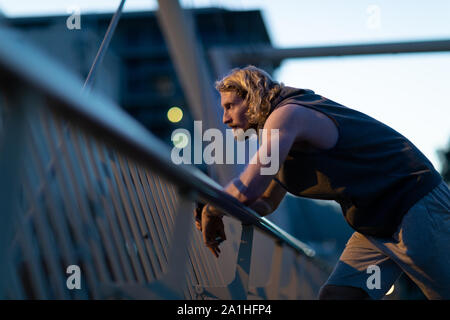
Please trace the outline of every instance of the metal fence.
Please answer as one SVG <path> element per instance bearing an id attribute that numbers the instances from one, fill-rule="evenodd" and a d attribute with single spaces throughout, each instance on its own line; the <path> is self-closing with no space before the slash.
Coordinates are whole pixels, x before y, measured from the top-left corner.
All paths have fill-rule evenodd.
<path id="1" fill-rule="evenodd" d="M 312 249 L 247 208 L 223 191 L 219 185 L 192 166 L 178 166 L 171 162 L 169 149 L 111 101 L 95 94 L 81 91 L 82 82 L 31 47 L 18 34 L 0 27 L 0 189 L 0 255 L 0 292 L 3 298 L 12 299 L 203 299 L 208 298 L 231 299 L 313 299 L 330 271 L 314 254 Z M 205 247 L 200 234 L 194 227 L 192 210 L 195 201 L 210 202 L 229 214 L 224 218 L 229 239 L 225 242 L 222 258 L 216 260 Z M 70 287 L 74 268 L 79 268 L 80 289 Z M 254 249 L 264 241 L 264 248 Z"/>

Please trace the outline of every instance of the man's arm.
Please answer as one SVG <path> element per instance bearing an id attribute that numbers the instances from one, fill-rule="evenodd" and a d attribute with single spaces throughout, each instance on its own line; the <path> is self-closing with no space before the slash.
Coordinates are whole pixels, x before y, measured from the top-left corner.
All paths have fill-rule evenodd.
<path id="1" fill-rule="evenodd" d="M 231 182 L 225 187 L 225 191 L 236 198 L 241 202 L 249 206 L 258 199 L 261 198 L 276 174 L 279 168 L 270 174 L 261 174 L 267 166 L 262 159 L 269 158 L 273 161 L 274 157 L 279 166 L 284 162 L 294 142 L 302 139 L 305 126 L 302 114 L 306 108 L 300 108 L 295 105 L 286 105 L 274 111 L 267 120 L 264 127 L 267 131 L 267 138 L 264 139 L 260 147 L 253 158 L 239 177 Z"/>
<path id="2" fill-rule="evenodd" d="M 272 154 L 274 143 L 277 143 L 279 150 L 278 165 L 282 164 L 285 160 L 294 142 L 306 142 L 317 148 L 326 150 L 331 148 L 336 145 L 339 137 L 338 129 L 335 123 L 328 117 L 322 113 L 306 107 L 288 104 L 277 109 L 270 115 L 265 124 L 264 128 L 269 131 L 278 129 L 278 138 L 272 136 L 267 139 L 262 144 L 255 156 L 256 157 L 256 164 L 249 164 L 237 180 L 238 187 L 234 183 L 230 183 L 225 190 L 246 205 L 250 205 L 263 194 L 276 173 L 270 174 L 261 174 L 261 170 L 265 166 L 261 164 L 260 157 L 265 154 Z"/>
<path id="3" fill-rule="evenodd" d="M 272 213 L 276 210 L 280 203 L 283 199 L 287 191 L 282 187 L 281 187 L 279 183 L 274 180 L 272 180 L 263 195 L 252 204 L 251 203 L 250 208 L 257 212 L 260 216 L 264 216 L 268 215 Z"/>
<path id="4" fill-rule="evenodd" d="M 259 204 L 255 204 L 264 214 L 275 210 L 286 192 L 280 186 L 270 185 L 277 172 L 270 174 L 260 174 L 264 166 L 260 160 L 262 155 L 268 155 L 273 158 L 273 152 L 278 151 L 278 165 L 283 164 L 294 142 L 305 141 L 316 147 L 324 149 L 332 148 L 338 141 L 338 130 L 334 123 L 325 115 L 317 111 L 297 105 L 285 105 L 275 110 L 266 121 L 264 128 L 270 133 L 272 129 L 278 129 L 278 139 L 270 136 L 262 144 L 255 156 L 256 161 L 250 163 L 239 177 L 225 187 L 225 191 L 247 206 L 252 206 L 258 198 Z M 222 216 L 221 212 L 208 205 L 202 210 L 202 230 L 205 243 L 217 257 L 219 242 L 215 240 L 217 236 L 224 235 L 223 224 L 216 228 L 214 224 L 218 224 L 223 220 L 217 216 Z"/>
<path id="5" fill-rule="evenodd" d="M 286 194 L 286 190 L 277 182 L 273 179 L 270 183 L 264 194 L 249 206 L 253 210 L 257 212 L 260 216 L 264 216 L 268 215 L 272 213 L 276 210 Z M 202 207 L 199 212 L 198 207 L 195 211 L 197 222 L 197 229 L 201 230 L 200 222 L 201 212 Z M 211 212 L 216 215 L 220 215 L 222 213 L 213 207 L 209 207 Z"/>

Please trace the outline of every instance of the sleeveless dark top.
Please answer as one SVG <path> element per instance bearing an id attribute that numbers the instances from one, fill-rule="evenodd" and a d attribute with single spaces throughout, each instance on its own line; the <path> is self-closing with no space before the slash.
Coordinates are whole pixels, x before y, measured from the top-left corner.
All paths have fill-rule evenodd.
<path id="1" fill-rule="evenodd" d="M 441 182 L 442 178 L 427 158 L 406 138 L 388 126 L 361 112 L 346 107 L 315 93 L 311 90 L 284 87 L 272 103 L 270 112 L 286 104 L 298 104 L 319 111 L 330 117 L 337 126 L 339 133 L 337 144 L 330 150 L 312 149 L 301 150 L 294 144 L 275 178 L 288 192 L 298 196 L 317 199 L 334 200 L 340 204 L 345 218 L 352 228 L 364 234 L 380 237 L 389 237 L 395 232 L 407 210 Z"/>

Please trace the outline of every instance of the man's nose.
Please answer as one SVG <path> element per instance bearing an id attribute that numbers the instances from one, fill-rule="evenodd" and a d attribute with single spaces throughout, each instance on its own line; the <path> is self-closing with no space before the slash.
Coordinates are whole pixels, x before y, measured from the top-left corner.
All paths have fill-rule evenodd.
<path id="1" fill-rule="evenodd" d="M 224 111 L 223 118 L 223 123 L 226 124 L 230 123 L 232 120 L 230 116 L 226 113 Z"/>

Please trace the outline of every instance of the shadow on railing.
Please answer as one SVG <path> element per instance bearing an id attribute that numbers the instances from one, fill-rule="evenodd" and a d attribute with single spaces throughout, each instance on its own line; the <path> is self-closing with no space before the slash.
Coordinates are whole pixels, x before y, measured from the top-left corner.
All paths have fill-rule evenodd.
<path id="1" fill-rule="evenodd" d="M 0 255 L 9 257 L 0 261 L 0 291 L 2 298 L 15 299 L 255 299 L 314 299 L 330 271 L 309 246 L 291 236 L 266 219 L 261 217 L 224 192 L 220 186 L 194 167 L 175 165 L 170 158 L 170 150 L 112 102 L 95 94 L 81 92 L 82 82 L 31 47 L 16 33 L 0 27 L 0 146 L 1 150 L 0 173 Z M 192 210 L 194 201 L 209 202 L 227 212 L 227 225 L 235 231 L 227 241 L 230 246 L 236 244 L 235 255 L 231 249 L 218 261 L 204 247 L 200 233 L 194 230 Z M 252 251 L 254 232 L 259 232 L 273 244 L 265 249 L 273 256 L 264 262 L 270 267 L 263 285 L 252 285 L 250 278 L 256 252 Z M 228 280 L 224 273 L 224 266 L 231 270 L 232 277 Z M 236 230 L 236 221 L 243 231 Z"/>

